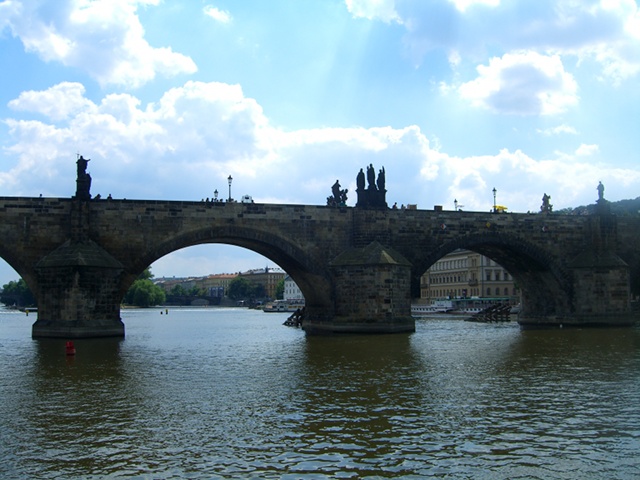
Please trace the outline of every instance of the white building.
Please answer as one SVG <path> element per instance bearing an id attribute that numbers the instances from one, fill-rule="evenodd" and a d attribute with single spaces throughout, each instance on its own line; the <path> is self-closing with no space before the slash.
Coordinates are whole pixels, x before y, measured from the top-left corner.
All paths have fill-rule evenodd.
<path id="1" fill-rule="evenodd" d="M 284 280 L 284 293 L 283 298 L 291 303 L 300 303 L 304 304 L 304 297 L 301 291 L 293 279 L 287 274 Z"/>

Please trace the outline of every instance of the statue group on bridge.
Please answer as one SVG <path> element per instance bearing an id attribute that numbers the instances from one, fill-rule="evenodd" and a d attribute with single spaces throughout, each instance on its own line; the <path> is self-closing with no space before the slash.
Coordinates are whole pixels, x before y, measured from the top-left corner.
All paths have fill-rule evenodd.
<path id="1" fill-rule="evenodd" d="M 384 166 L 379 170 L 377 180 L 375 169 L 371 163 L 367 168 L 366 177 L 362 167 L 356 177 L 357 193 L 358 198 L 356 207 L 375 209 L 384 209 L 388 208 L 386 201 L 386 193 L 385 184 L 386 180 Z M 332 196 L 327 197 L 327 205 L 335 207 L 342 206 L 346 206 L 348 189 L 342 189 L 338 179 L 332 187 Z M 369 184 L 365 188 L 365 181 Z"/>
<path id="2" fill-rule="evenodd" d="M 386 201 L 386 191 L 385 187 L 386 177 L 384 166 L 378 171 L 377 181 L 374 167 L 371 163 L 367 168 L 366 178 L 368 185 L 365 189 L 365 173 L 361 167 L 356 179 L 358 200 L 356 206 L 358 207 L 376 209 L 384 209 L 388 208 Z"/>
<path id="3" fill-rule="evenodd" d="M 341 190 L 341 186 L 338 179 L 332 187 L 332 196 L 327 197 L 327 206 L 337 207 L 342 206 L 346 206 L 347 197 L 348 189 Z"/>

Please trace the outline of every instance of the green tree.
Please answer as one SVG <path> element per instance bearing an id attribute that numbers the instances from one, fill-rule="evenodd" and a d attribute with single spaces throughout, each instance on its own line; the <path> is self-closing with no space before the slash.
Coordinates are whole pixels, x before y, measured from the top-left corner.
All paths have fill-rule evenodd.
<path id="1" fill-rule="evenodd" d="M 138 306 L 141 307 L 146 307 L 163 304 L 166 300 L 166 296 L 164 290 L 152 282 L 153 275 L 149 266 L 139 275 L 137 280 L 134 282 L 125 295 L 123 300 L 125 304 Z"/>
<path id="2" fill-rule="evenodd" d="M 283 299 L 284 297 L 284 283 L 285 285 L 284 279 L 281 279 L 276 286 L 275 291 L 275 295 L 276 299 Z"/>
<path id="3" fill-rule="evenodd" d="M 136 280 L 126 294 L 124 298 L 124 303 L 141 307 L 146 307 L 163 304 L 166 299 L 165 291 L 160 287 L 156 285 L 150 280 L 146 279 Z"/>
<path id="4" fill-rule="evenodd" d="M 255 299 L 267 297 L 266 287 L 262 284 L 256 283 L 251 285 L 251 287 L 249 291 L 249 298 Z"/>
<path id="5" fill-rule="evenodd" d="M 17 281 L 11 281 L 7 284 L 3 285 L 3 289 L 0 295 L 0 302 L 6 305 L 16 305 L 22 307 L 36 306 L 35 298 L 22 277 Z"/>
<path id="6" fill-rule="evenodd" d="M 205 294 L 205 290 L 194 285 L 195 286 L 191 287 L 187 292 L 187 295 L 192 296 L 201 296 Z"/>
<path id="7" fill-rule="evenodd" d="M 183 286 L 179 284 L 176 284 L 170 291 L 170 295 L 177 296 L 186 296 L 187 292 Z"/>
<path id="8" fill-rule="evenodd" d="M 244 278 L 236 278 L 230 281 L 228 289 L 228 294 L 229 298 L 236 300 L 244 299 L 249 297 L 251 293 L 251 286 L 249 282 Z"/>
<path id="9" fill-rule="evenodd" d="M 151 271 L 151 267 L 147 267 L 138 277 L 137 279 L 140 280 L 151 280 L 154 276 Z"/>

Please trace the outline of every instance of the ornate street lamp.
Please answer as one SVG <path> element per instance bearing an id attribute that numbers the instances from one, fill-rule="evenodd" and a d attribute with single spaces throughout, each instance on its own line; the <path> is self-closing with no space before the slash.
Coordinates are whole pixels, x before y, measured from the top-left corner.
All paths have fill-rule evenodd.
<path id="1" fill-rule="evenodd" d="M 233 179 L 231 175 L 229 175 L 228 180 L 229 191 L 229 195 L 228 202 L 231 202 L 231 189 L 232 181 Z"/>
<path id="2" fill-rule="evenodd" d="M 494 187 L 492 191 L 493 191 L 493 197 L 494 201 L 493 208 L 494 214 L 497 211 L 496 206 L 497 208 L 496 201 L 496 195 L 497 191 L 495 187 Z"/>

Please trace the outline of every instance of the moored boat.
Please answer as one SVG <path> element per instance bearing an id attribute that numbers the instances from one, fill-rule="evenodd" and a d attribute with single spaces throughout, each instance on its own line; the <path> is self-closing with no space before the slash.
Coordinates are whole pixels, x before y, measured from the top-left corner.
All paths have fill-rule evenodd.
<path id="1" fill-rule="evenodd" d="M 270 302 L 266 304 L 263 308 L 263 312 L 269 313 L 276 312 L 295 312 L 301 305 L 292 305 L 286 300 L 275 300 L 274 302 Z"/>

